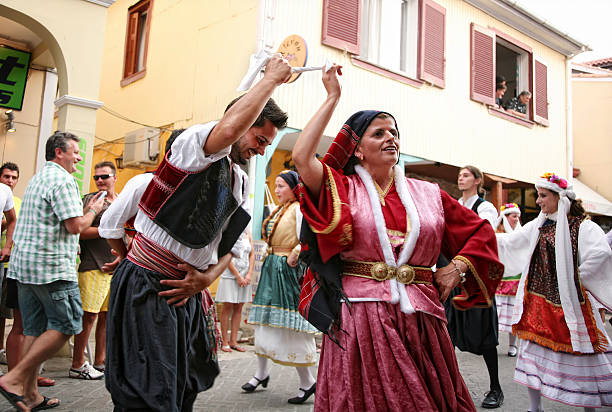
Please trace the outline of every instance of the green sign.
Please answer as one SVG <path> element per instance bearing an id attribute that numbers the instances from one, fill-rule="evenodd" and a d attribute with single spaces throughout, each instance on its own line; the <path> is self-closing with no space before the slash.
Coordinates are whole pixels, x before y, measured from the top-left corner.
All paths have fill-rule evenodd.
<path id="1" fill-rule="evenodd" d="M 79 152 L 82 156 L 82 160 L 76 166 L 76 172 L 72 174 L 76 181 L 79 188 L 81 195 L 84 191 L 85 177 L 85 159 L 87 148 L 87 142 L 85 138 L 81 138 L 78 144 L 79 146 Z"/>
<path id="2" fill-rule="evenodd" d="M 0 107 L 18 110 L 22 109 L 23 100 L 25 91 L 31 56 L 31 53 L 15 49 L 5 46 L 0 46 Z"/>

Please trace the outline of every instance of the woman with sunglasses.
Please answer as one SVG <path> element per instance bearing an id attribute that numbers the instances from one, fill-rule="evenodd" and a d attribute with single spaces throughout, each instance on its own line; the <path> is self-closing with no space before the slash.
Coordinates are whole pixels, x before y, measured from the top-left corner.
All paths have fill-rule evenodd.
<path id="1" fill-rule="evenodd" d="M 447 332 L 443 302 L 454 287 L 460 284 L 464 293 L 453 302 L 465 309 L 473 305 L 489 305 L 503 269 L 497 260 L 494 230 L 490 225 L 463 207 L 435 184 L 406 178 L 402 167 L 398 166 L 400 137 L 395 118 L 387 112 L 372 110 L 358 111 L 347 120 L 321 163 L 314 154 L 340 98 L 339 66 L 334 66 L 322 76 L 328 98 L 302 131 L 294 147 L 293 158 L 302 180 L 297 194 L 307 224 L 302 227 L 305 253 L 310 266 L 304 280 L 300 304 L 301 313 L 325 333 L 319 364 L 315 410 L 420 411 L 446 410 L 459 411 L 475 411 L 474 403 L 460 374 L 452 343 Z M 452 259 L 451 263 L 434 273 L 431 269 L 441 252 Z"/>

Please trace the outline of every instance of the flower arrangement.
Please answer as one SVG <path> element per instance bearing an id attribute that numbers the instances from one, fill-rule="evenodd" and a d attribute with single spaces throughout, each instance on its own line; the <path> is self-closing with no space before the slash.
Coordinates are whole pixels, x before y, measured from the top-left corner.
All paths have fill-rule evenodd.
<path id="1" fill-rule="evenodd" d="M 562 189 L 567 189 L 568 184 L 566 180 L 553 173 L 548 172 L 540 177 L 552 183 L 556 184 Z"/>

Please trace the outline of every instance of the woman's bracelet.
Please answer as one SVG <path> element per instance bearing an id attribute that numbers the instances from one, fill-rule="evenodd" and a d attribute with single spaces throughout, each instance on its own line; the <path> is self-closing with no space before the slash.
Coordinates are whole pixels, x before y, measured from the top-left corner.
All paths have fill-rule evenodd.
<path id="1" fill-rule="evenodd" d="M 97 216 L 98 212 L 94 209 L 90 207 L 87 212 L 93 212 L 94 218 Z"/>
<path id="2" fill-rule="evenodd" d="M 465 274 L 465 273 L 460 270 L 458 265 L 456 261 L 454 260 L 450 261 L 454 264 L 455 268 L 455 269 L 458 273 L 460 277 L 460 283 L 464 283 L 466 281 Z"/>

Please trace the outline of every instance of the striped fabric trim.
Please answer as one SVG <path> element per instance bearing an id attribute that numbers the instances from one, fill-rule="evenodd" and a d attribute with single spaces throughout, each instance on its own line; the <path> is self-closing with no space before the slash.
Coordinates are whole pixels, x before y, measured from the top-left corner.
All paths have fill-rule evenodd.
<path id="1" fill-rule="evenodd" d="M 154 271 L 175 279 L 184 279 L 186 272 L 178 269 L 178 264 L 185 263 L 171 252 L 150 240 L 141 233 L 137 233 L 132 243 L 132 246 L 127 256 L 130 261 L 146 269 Z"/>

